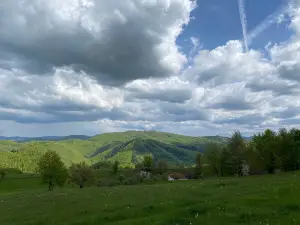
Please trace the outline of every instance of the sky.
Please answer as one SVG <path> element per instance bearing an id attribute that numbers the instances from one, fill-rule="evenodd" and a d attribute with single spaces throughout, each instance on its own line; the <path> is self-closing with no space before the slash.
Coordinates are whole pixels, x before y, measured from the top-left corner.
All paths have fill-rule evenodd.
<path id="1" fill-rule="evenodd" d="M 195 136 L 214 135 L 230 135 L 234 130 L 239 130 L 246 136 L 269 129 L 300 127 L 300 0 L 121 0 L 0 0 L 0 136 L 26 136 L 73 135 L 77 134 L 94 135 L 99 133 L 132 130 L 155 130 Z"/>

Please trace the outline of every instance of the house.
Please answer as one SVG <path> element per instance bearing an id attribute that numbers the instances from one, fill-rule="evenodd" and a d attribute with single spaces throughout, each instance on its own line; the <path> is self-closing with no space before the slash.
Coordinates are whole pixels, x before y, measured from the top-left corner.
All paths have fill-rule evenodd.
<path id="1" fill-rule="evenodd" d="M 187 180 L 187 179 L 183 174 L 179 173 L 172 173 L 168 175 L 168 179 L 169 181 L 178 180 Z"/>

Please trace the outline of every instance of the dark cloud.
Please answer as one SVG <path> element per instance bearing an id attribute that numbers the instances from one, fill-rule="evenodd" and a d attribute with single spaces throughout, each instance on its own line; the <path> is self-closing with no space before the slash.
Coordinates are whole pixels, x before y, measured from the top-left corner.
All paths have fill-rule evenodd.
<path id="1" fill-rule="evenodd" d="M 217 102 L 209 106 L 213 107 L 212 108 L 229 110 L 230 111 L 247 110 L 253 109 L 254 107 L 254 105 L 253 104 L 246 101 L 238 96 L 230 96 Z"/>
<path id="2" fill-rule="evenodd" d="M 261 80 L 255 80 L 255 82 L 247 83 L 246 86 L 248 88 L 255 92 L 267 91 L 269 90 L 273 92 L 274 94 L 278 96 L 283 95 L 294 95 L 300 92 L 300 87 L 298 84 L 283 82 L 285 81 L 280 82 L 276 82 L 276 80 L 273 80 L 273 82 L 264 82 Z"/>
<path id="3" fill-rule="evenodd" d="M 127 94 L 126 98 L 129 100 L 134 98 L 136 99 L 155 100 L 164 101 L 174 103 L 183 103 L 188 100 L 192 98 L 192 90 L 174 90 L 170 89 L 160 90 L 156 90 L 155 87 L 153 89 L 147 92 L 146 91 L 132 90 Z"/>
<path id="4" fill-rule="evenodd" d="M 269 115 L 276 118 L 281 119 L 286 119 L 295 117 L 300 114 L 300 109 L 296 107 L 291 107 L 291 106 L 281 111 L 273 112 L 272 111 Z"/>
<path id="5" fill-rule="evenodd" d="M 210 116 L 208 110 L 200 107 L 192 107 L 187 105 L 181 104 L 161 104 L 160 109 L 161 107 L 162 116 L 161 121 L 175 121 L 180 122 L 178 121 L 200 120 L 207 121 L 205 120 L 210 120 Z"/>
<path id="6" fill-rule="evenodd" d="M 285 64 L 280 65 L 278 69 L 278 71 L 280 75 L 282 78 L 295 81 L 300 82 L 300 61 L 299 63 Z M 300 51 L 300 47 L 299 50 L 297 51 Z"/>
<path id="7" fill-rule="evenodd" d="M 93 5 L 87 6 L 76 1 L 60 2 L 39 1 L 35 0 L 24 3 L 18 0 L 2 0 L 0 6 L 3 10 L 0 15 L 0 49 L 3 55 L 13 55 L 18 64 L 17 66 L 33 74 L 45 74 L 53 72 L 53 67 L 71 67 L 75 72 L 84 71 L 95 78 L 103 84 L 120 85 L 139 78 L 158 77 L 165 77 L 178 71 L 185 60 L 184 56 L 179 53 L 175 44 L 176 35 L 171 31 L 179 28 L 188 21 L 190 12 L 193 8 L 191 0 L 173 1 L 167 6 L 168 1 L 150 5 L 134 0 L 127 0 L 121 3 L 110 3 L 110 1 L 92 1 Z M 168 41 L 174 39 L 173 43 Z M 168 47 L 168 51 L 163 50 Z"/>

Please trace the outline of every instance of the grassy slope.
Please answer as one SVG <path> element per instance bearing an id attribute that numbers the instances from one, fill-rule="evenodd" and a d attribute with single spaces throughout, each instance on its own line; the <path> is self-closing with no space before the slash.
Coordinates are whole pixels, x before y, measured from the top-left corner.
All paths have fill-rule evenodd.
<path id="1" fill-rule="evenodd" d="M 73 225 L 113 225 L 117 224 L 124 225 L 173 225 L 208 224 L 212 225 L 227 224 L 299 224 L 300 220 L 300 180 L 299 174 L 282 174 L 270 176 L 266 175 L 240 178 L 232 178 L 212 179 L 201 181 L 178 181 L 162 184 L 130 186 L 122 186 L 110 188 L 93 188 L 76 189 L 68 188 L 55 190 L 52 194 L 46 191 L 46 186 L 41 186 L 35 178 L 30 179 L 21 185 L 21 181 L 4 180 L 0 185 L 0 190 L 7 189 L 12 185 L 16 186 L 18 181 L 23 190 L 15 189 L 9 193 L 0 191 L 0 210 L 1 214 L 0 224 L 21 225 L 52 225 L 56 224 Z"/>
<path id="2" fill-rule="evenodd" d="M 48 149 L 57 151 L 66 165 L 69 166 L 72 162 L 76 163 L 82 161 L 86 161 L 89 163 L 95 163 L 99 161 L 113 161 L 117 160 L 121 162 L 121 165 L 131 167 L 136 163 L 140 162 L 145 154 L 151 153 L 156 159 L 164 159 L 177 164 L 182 163 L 189 164 L 193 162 L 196 152 L 203 150 L 206 143 L 210 140 L 220 142 L 224 142 L 214 137 L 208 138 L 186 136 L 160 132 L 145 132 L 129 131 L 127 132 L 108 133 L 95 136 L 87 140 L 42 141 L 35 141 L 20 143 L 9 141 L 0 141 L 0 167 L 12 166 L 15 168 L 19 168 L 24 171 L 32 171 L 34 163 L 42 153 Z M 17 152 L 10 152 L 13 150 L 17 150 Z"/>

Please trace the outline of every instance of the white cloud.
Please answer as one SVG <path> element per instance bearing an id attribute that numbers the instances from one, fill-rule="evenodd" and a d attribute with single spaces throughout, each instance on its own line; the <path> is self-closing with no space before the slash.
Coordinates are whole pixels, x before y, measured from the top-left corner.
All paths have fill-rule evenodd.
<path id="1" fill-rule="evenodd" d="M 192 80 L 201 84 L 209 84 L 212 86 L 216 86 L 221 84 L 228 83 L 243 81 L 247 81 L 251 80 L 255 76 L 268 76 L 274 72 L 276 68 L 269 62 L 265 60 L 260 52 L 252 50 L 248 52 L 244 52 L 241 42 L 237 41 L 229 41 L 226 45 L 218 47 L 210 51 L 208 50 L 200 50 L 198 54 L 194 59 L 194 63 L 192 67 L 187 69 L 184 73 L 188 80 Z"/>
<path id="2" fill-rule="evenodd" d="M 127 84 L 125 87 L 128 92 L 126 97 L 129 99 L 134 98 L 139 99 L 158 100 L 176 103 L 182 103 L 192 98 L 192 90 L 191 85 L 189 82 L 181 80 L 178 76 L 165 79 L 161 80 L 148 79 L 150 80 L 136 80 L 132 82 Z"/>
<path id="3" fill-rule="evenodd" d="M 194 48 L 191 63 L 188 68 L 182 69 L 186 61 L 186 57 L 175 43 L 177 37 L 181 34 L 183 25 L 188 24 L 191 11 L 196 4 L 188 0 L 160 1 L 150 0 L 96 1 L 91 0 L 43 1 L 34 0 L 29 4 L 22 5 L 22 1 L 12 0 L 5 0 L 0 2 L 0 7 L 5 9 L 3 18 L 0 22 L 0 114 L 2 135 L 38 136 L 43 135 L 92 134 L 133 129 L 144 130 L 154 129 L 191 135 L 225 135 L 238 128 L 246 134 L 262 130 L 268 127 L 276 129 L 283 125 L 288 127 L 300 124 L 300 76 L 300 6 L 295 5 L 289 13 L 291 23 L 289 27 L 295 34 L 286 42 L 268 46 L 264 51 L 252 50 L 244 53 L 242 43 L 237 40 L 230 40 L 224 45 L 211 50 L 201 49 L 200 38 L 190 38 Z"/>

